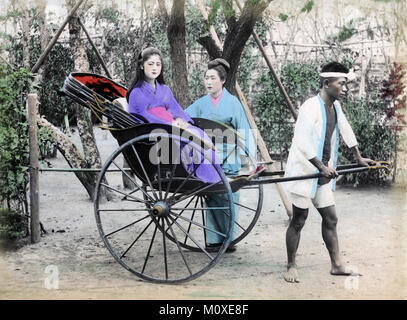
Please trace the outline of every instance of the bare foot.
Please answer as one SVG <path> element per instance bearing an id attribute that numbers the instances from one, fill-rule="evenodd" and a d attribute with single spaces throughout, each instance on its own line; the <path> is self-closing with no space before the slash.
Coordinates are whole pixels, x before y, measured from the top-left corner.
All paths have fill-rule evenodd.
<path id="1" fill-rule="evenodd" d="M 298 275 L 296 267 L 289 267 L 287 271 L 284 276 L 284 278 L 287 282 L 292 283 L 299 283 Z"/>
<path id="2" fill-rule="evenodd" d="M 331 269 L 330 273 L 331 275 L 348 276 L 361 276 L 363 275 L 356 272 L 354 272 L 350 269 L 342 265 L 339 266 L 334 266 Z"/>

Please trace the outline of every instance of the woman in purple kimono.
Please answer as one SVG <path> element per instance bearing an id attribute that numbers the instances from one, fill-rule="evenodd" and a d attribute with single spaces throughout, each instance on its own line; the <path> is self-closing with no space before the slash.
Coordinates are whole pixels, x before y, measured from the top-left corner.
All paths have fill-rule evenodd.
<path id="1" fill-rule="evenodd" d="M 127 93 L 127 100 L 129 104 L 129 112 L 136 116 L 141 116 L 149 123 L 154 123 L 169 124 L 191 132 L 204 140 L 205 144 L 213 146 L 209 137 L 200 129 L 194 126 L 193 121 L 178 103 L 169 87 L 165 85 L 163 73 L 163 63 L 161 51 L 153 47 L 150 47 L 143 50 L 140 54 L 137 62 L 136 75 Z M 205 159 L 196 170 L 195 176 L 204 182 L 211 183 L 221 181 L 214 167 Z M 197 155 L 193 154 L 194 148 L 189 148 L 185 149 L 186 144 L 181 144 L 181 152 L 182 162 L 185 168 L 190 172 L 195 169 Z M 211 151 L 211 161 L 216 161 L 215 152 Z M 185 154 L 195 161 L 187 161 Z"/>

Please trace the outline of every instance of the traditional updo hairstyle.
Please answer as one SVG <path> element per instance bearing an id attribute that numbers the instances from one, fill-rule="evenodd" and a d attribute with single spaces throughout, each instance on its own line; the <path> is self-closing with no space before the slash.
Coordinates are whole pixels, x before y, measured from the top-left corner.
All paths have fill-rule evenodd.
<path id="1" fill-rule="evenodd" d="M 136 74 L 129 87 L 126 98 L 129 102 L 129 97 L 132 90 L 137 87 L 140 87 L 145 79 L 145 76 L 143 68 L 144 63 L 153 55 L 159 55 L 161 62 L 161 66 L 162 66 L 160 75 L 155 79 L 161 84 L 165 84 L 164 75 L 163 77 L 164 71 L 164 66 L 163 61 L 162 54 L 160 50 L 154 47 L 147 47 L 139 53 L 137 63 L 136 70 Z"/>
<path id="2" fill-rule="evenodd" d="M 214 69 L 215 70 L 216 70 L 218 75 L 221 80 L 222 81 L 226 81 L 227 75 L 230 69 L 230 67 L 229 63 L 225 60 L 221 58 L 216 58 L 208 63 L 208 70 Z"/>

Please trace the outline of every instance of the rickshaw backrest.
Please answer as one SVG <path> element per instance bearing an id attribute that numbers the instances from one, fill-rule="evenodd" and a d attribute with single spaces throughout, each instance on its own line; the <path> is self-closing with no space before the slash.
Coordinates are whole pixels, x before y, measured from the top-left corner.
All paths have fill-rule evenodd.
<path id="1" fill-rule="evenodd" d="M 113 127 L 122 128 L 132 127 L 147 122 L 146 119 L 139 115 L 129 113 L 128 103 L 126 102 L 127 89 L 114 81 L 101 75 L 90 73 L 71 73 L 64 82 L 61 92 L 80 104 L 90 109 L 100 120 L 103 116 L 107 118 Z"/>
<path id="2" fill-rule="evenodd" d="M 96 93 L 100 94 L 102 96 L 106 99 L 113 101 L 114 99 L 126 97 L 127 89 L 123 86 L 110 79 L 100 75 L 95 74 L 83 73 L 73 73 L 72 75 L 74 79 L 75 79 Z"/>

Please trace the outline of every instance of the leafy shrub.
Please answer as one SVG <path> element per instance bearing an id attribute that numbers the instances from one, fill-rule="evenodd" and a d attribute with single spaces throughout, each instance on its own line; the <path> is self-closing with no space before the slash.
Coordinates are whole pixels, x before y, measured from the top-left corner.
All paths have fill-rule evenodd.
<path id="1" fill-rule="evenodd" d="M 189 74 L 188 76 L 189 92 L 190 93 L 191 101 L 194 101 L 199 98 L 203 96 L 206 92 L 204 84 L 204 79 L 203 81 L 205 69 L 201 66 L 203 65 L 195 64 L 195 66 Z"/>
<path id="2" fill-rule="evenodd" d="M 26 105 L 24 92 L 27 90 L 30 83 L 31 73 L 26 69 L 22 68 L 12 72 L 7 69 L 4 65 L 0 65 L 0 205 L 5 208 L 1 211 L 0 232 L 5 236 L 16 237 L 22 232 L 21 228 L 24 224 L 28 213 L 28 208 L 26 194 L 28 179 L 29 151 L 28 125 L 26 115 Z M 39 143 L 39 147 L 41 154 L 41 158 L 45 156 L 53 146 L 55 139 L 52 133 L 49 129 L 43 129 L 38 131 Z"/>
<path id="3" fill-rule="evenodd" d="M 46 127 L 42 127 L 38 129 L 37 134 L 39 148 L 40 154 L 40 159 L 42 160 L 47 157 L 50 153 L 50 152 L 54 150 L 56 141 L 56 138 L 53 131 L 50 128 Z"/>
<path id="4" fill-rule="evenodd" d="M 256 108 L 258 127 L 263 138 L 271 153 L 275 154 L 279 154 L 285 157 L 288 153 L 293 135 L 294 120 L 280 91 L 274 79 L 271 74 L 262 74 L 256 81 L 258 88 L 253 100 L 253 104 Z M 307 64 L 290 62 L 282 67 L 281 74 L 281 80 L 291 100 L 297 107 L 303 103 L 306 99 L 316 94 L 319 87 L 318 65 L 314 63 Z"/>
<path id="5" fill-rule="evenodd" d="M 385 102 L 377 92 L 365 98 L 359 98 L 347 101 L 342 103 L 342 107 L 353 130 L 357 138 L 360 150 L 363 156 L 368 157 L 374 160 L 394 161 L 395 152 L 395 133 L 390 124 L 385 118 L 386 106 Z M 375 183 L 376 184 L 383 184 L 387 178 L 383 171 L 375 170 L 368 173 L 363 173 L 356 175 L 346 175 L 346 181 L 361 184 Z M 354 162 L 352 153 L 344 144 L 340 144 L 339 163 Z"/>
<path id="6" fill-rule="evenodd" d="M 24 236 L 26 230 L 28 225 L 27 217 L 20 214 L 15 211 L 4 208 L 0 208 L 0 239 L 16 239 Z"/>
<path id="7" fill-rule="evenodd" d="M 70 49 L 60 44 L 56 44 L 48 56 L 48 62 L 43 65 L 44 69 L 43 73 L 44 81 L 42 81 L 41 86 L 38 93 L 40 101 L 39 109 L 39 113 L 56 126 L 61 126 L 64 122 L 64 117 L 66 113 L 70 117 L 75 114 L 74 110 L 71 108 L 72 104 L 71 100 L 58 95 L 58 92 L 66 78 L 73 69 L 73 63 L 72 54 Z"/>
<path id="8" fill-rule="evenodd" d="M 12 198 L 19 197 L 25 193 L 25 187 L 27 183 L 26 167 L 29 161 L 28 132 L 28 127 L 26 119 L 26 112 L 23 94 L 29 80 L 30 72 L 24 68 L 11 73 L 3 66 L 1 66 L 0 73 L 0 172 L 0 201 L 8 200 Z"/>

